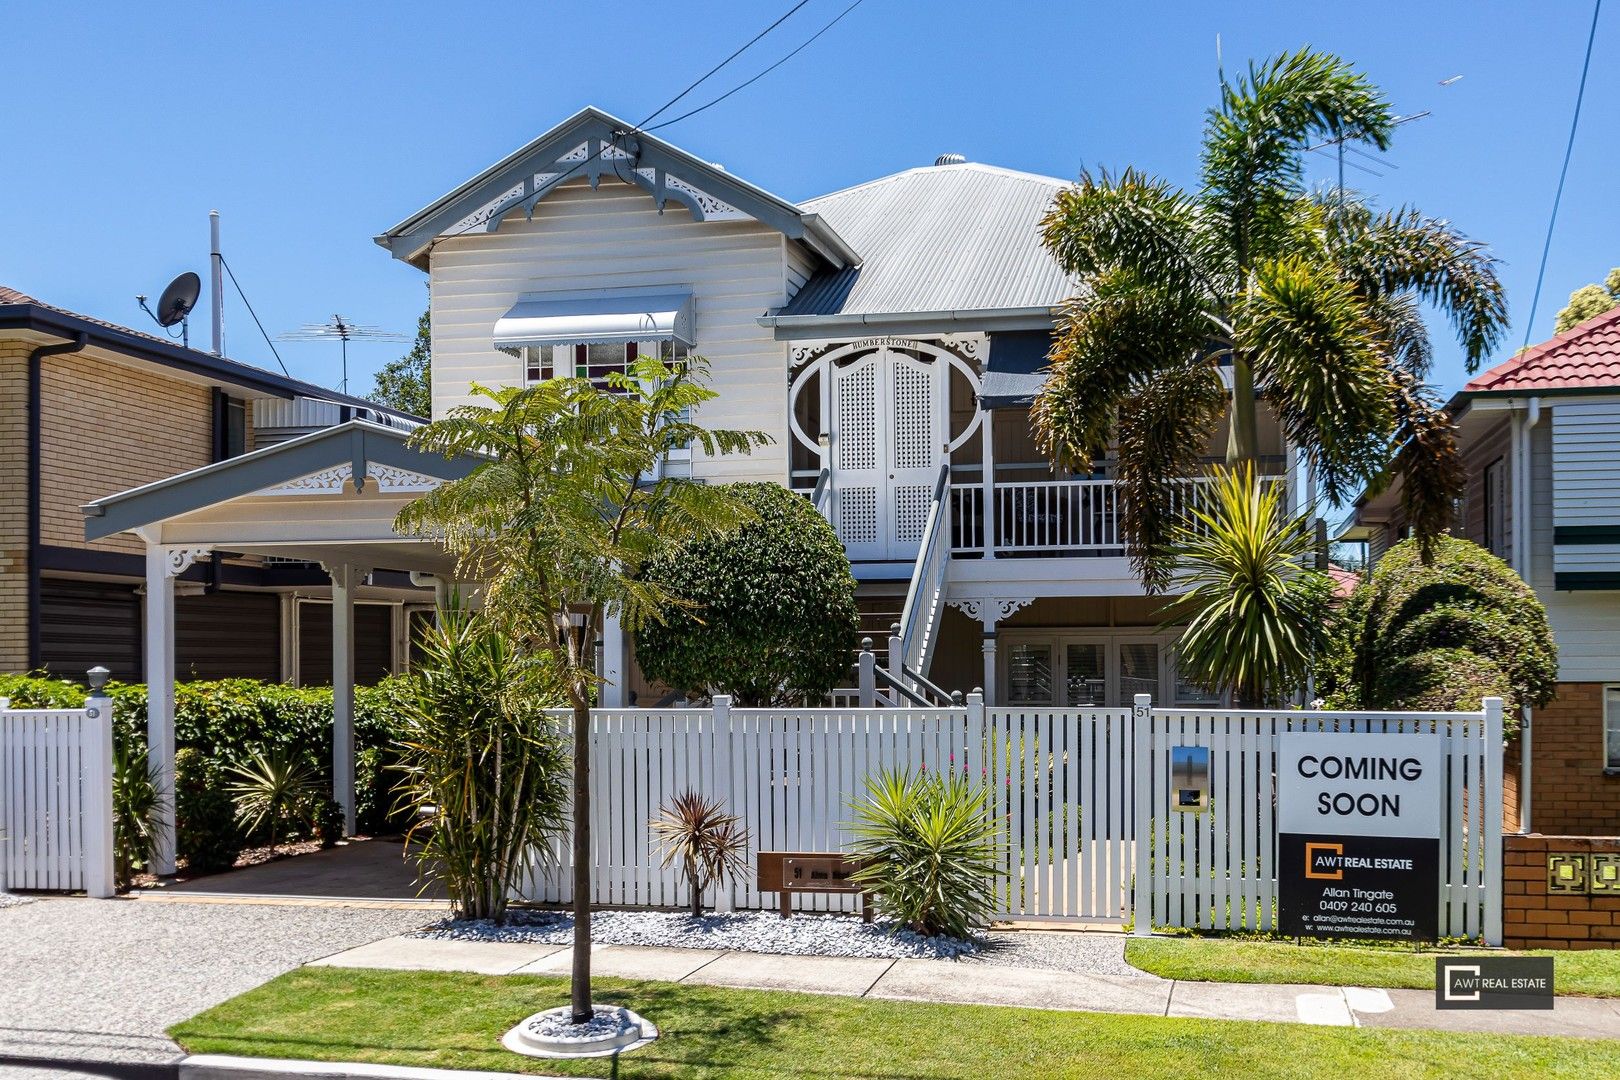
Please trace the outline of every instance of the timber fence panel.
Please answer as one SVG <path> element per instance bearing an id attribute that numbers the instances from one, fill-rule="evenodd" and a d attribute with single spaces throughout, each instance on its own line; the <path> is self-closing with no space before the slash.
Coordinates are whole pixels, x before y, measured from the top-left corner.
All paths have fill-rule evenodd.
<path id="1" fill-rule="evenodd" d="M 0 888 L 58 891 L 85 891 L 94 897 L 113 894 L 112 868 L 113 842 L 111 704 L 106 697 L 92 697 L 84 710 L 0 710 Z"/>

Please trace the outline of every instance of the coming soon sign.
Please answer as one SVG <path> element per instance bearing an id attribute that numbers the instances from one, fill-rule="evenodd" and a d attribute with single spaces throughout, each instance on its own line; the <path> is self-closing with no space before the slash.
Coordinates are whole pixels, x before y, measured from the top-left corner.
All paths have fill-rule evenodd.
<path id="1" fill-rule="evenodd" d="M 1279 910 L 1282 932 L 1301 936 L 1431 940 L 1437 937 L 1442 789 L 1442 750 L 1438 734 L 1284 733 L 1279 738 L 1278 786 Z"/>

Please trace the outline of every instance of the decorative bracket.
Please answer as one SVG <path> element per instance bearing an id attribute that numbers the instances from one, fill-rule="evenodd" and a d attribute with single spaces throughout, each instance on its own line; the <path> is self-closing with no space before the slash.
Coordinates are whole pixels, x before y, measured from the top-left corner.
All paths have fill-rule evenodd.
<path id="1" fill-rule="evenodd" d="M 987 631 L 993 631 L 996 625 L 1034 602 L 1034 598 L 997 598 L 971 597 L 947 599 L 946 603 L 962 612 L 969 618 L 981 621 Z"/>
<path id="2" fill-rule="evenodd" d="M 199 559 L 207 557 L 212 554 L 212 547 L 171 547 L 166 550 L 166 573 L 169 578 L 178 577 L 191 567 Z"/>

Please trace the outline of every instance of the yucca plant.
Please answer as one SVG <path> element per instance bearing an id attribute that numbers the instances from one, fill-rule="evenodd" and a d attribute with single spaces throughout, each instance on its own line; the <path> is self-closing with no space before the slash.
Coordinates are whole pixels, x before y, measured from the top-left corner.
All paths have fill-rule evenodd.
<path id="1" fill-rule="evenodd" d="M 128 888 L 136 872 L 150 864 L 155 854 L 158 835 L 153 823 L 160 801 L 156 770 L 150 763 L 145 749 L 119 744 L 114 749 L 112 784 L 112 798 L 114 818 L 114 855 L 115 885 L 120 891 Z"/>
<path id="2" fill-rule="evenodd" d="M 948 934 L 963 939 L 988 922 L 996 907 L 991 881 L 998 870 L 1000 824 L 990 814 L 988 788 L 957 773 L 911 772 L 886 769 L 866 781 L 864 799 L 854 805 L 854 853 L 863 865 L 850 879 L 873 893 L 879 913 L 924 935 Z"/>
<path id="3" fill-rule="evenodd" d="M 267 752 L 260 750 L 252 753 L 247 763 L 234 766 L 229 771 L 236 778 L 227 788 L 235 807 L 237 820 L 250 835 L 267 830 L 273 855 L 287 829 L 305 819 L 308 809 L 319 792 L 316 773 L 303 758 L 285 751 Z"/>
<path id="4" fill-rule="evenodd" d="M 458 917 L 505 922 L 508 898 L 540 861 L 554 859 L 567 825 L 570 759 L 559 724 L 547 714 L 547 706 L 561 700 L 545 658 L 524 653 L 487 615 L 448 607 L 440 611 L 436 626 L 420 635 L 422 657 L 411 676 L 402 714 L 400 807 L 416 820 L 408 833 L 422 882 L 442 882 Z"/>
<path id="5" fill-rule="evenodd" d="M 1168 625 L 1185 622 L 1179 643 L 1179 672 L 1203 686 L 1231 691 L 1238 705 L 1259 706 L 1300 687 L 1326 644 L 1331 582 L 1327 576 L 1306 566 L 1313 542 L 1307 517 L 1289 517 L 1280 483 L 1262 487 L 1248 465 L 1233 469 L 1216 468 L 1207 506 L 1194 506 L 1173 534 L 1178 588 L 1186 588 L 1182 598 L 1168 609 Z"/>
<path id="6" fill-rule="evenodd" d="M 719 884 L 742 873 L 746 867 L 745 858 L 748 834 L 739 817 L 726 813 L 719 799 L 710 800 L 689 789 L 660 808 L 659 815 L 648 823 L 655 837 L 655 846 L 663 855 L 662 866 L 666 869 L 678 861 L 691 891 L 691 913 L 694 918 L 702 916 L 702 892 L 712 884 Z"/>

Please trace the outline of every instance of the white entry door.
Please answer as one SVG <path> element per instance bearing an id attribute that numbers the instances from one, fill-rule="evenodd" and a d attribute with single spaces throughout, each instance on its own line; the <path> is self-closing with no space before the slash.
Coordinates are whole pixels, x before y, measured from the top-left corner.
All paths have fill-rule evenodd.
<path id="1" fill-rule="evenodd" d="M 942 457 L 940 404 L 942 399 L 940 363 L 932 357 L 919 358 L 901 350 L 883 348 L 831 368 L 832 444 L 835 527 L 852 561 L 907 561 L 916 558 Z"/>

